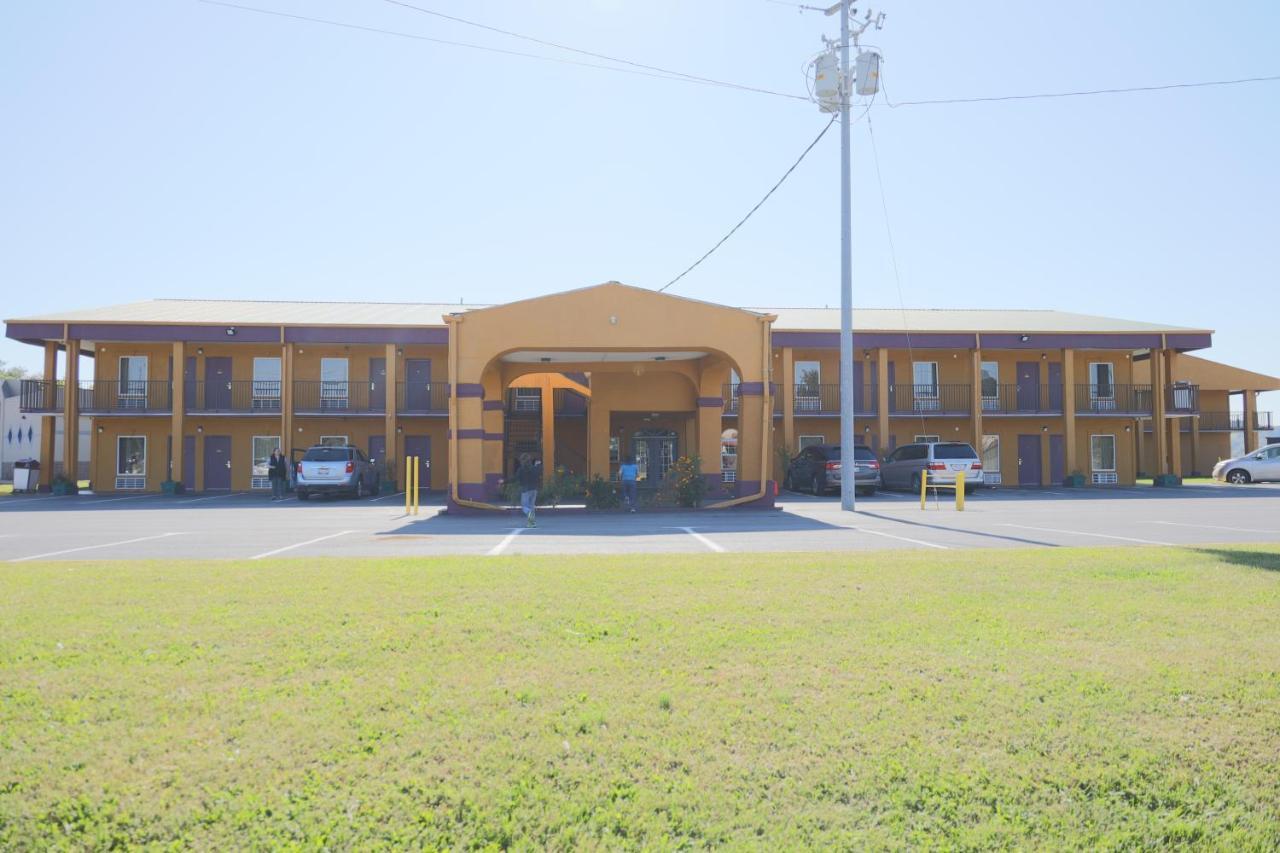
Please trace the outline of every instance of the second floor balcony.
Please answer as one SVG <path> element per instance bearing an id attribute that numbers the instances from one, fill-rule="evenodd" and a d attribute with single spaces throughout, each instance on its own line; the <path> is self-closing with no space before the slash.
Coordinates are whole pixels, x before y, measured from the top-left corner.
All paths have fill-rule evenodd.
<path id="1" fill-rule="evenodd" d="M 981 395 L 981 404 L 984 415 L 1028 415 L 1059 414 L 1063 413 L 1063 388 L 1061 384 L 1044 384 L 1022 383 L 1020 384 L 983 385 Z"/>
<path id="2" fill-rule="evenodd" d="M 926 384 L 920 385 L 899 384 L 890 386 L 890 414 L 898 416 L 914 416 L 918 415 L 949 416 L 969 415 L 972 411 L 971 386 L 967 384 Z"/>
<path id="3" fill-rule="evenodd" d="M 794 386 L 792 412 L 798 416 L 838 416 L 840 412 L 841 387 L 837 384 L 799 384 Z M 863 385 L 854 387 L 854 407 L 856 416 L 871 416 L 877 413 L 877 387 L 872 385 Z"/>
<path id="4" fill-rule="evenodd" d="M 1118 416 L 1151 415 L 1153 411 L 1152 385 L 1112 384 L 1078 384 L 1075 388 L 1075 407 L 1077 415 Z"/>
<path id="5" fill-rule="evenodd" d="M 209 382 L 198 380 L 186 380 L 184 384 L 184 406 L 186 412 L 204 414 L 256 414 L 265 415 L 280 414 L 282 410 L 282 383 L 277 380 L 230 380 Z"/>

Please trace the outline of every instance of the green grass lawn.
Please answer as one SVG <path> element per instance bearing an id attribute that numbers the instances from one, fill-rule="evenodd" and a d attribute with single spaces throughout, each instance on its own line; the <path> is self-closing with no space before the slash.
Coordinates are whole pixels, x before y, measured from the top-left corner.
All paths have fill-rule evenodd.
<path id="1" fill-rule="evenodd" d="M 235 563 L 71 563 L 7 565 L 0 575 L 0 848 L 152 846 L 246 847 L 862 847 L 873 846 L 1277 849 L 1280 839 L 1280 547 L 920 553 L 519 558 Z"/>
<path id="2" fill-rule="evenodd" d="M 1195 477 L 1187 476 L 1183 478 L 1183 485 L 1203 485 L 1214 484 L 1216 481 L 1211 477 Z M 1136 478 L 1135 484 L 1141 486 L 1153 486 L 1153 481 L 1151 477 Z"/>

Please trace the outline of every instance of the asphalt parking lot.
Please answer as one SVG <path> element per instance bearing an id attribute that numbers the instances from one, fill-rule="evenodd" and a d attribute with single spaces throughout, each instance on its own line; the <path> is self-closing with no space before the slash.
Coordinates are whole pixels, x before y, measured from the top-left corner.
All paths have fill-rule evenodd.
<path id="1" fill-rule="evenodd" d="M 985 490 L 968 499 L 965 512 L 957 512 L 949 495 L 933 500 L 923 512 L 916 497 L 888 492 L 860 501 L 856 514 L 841 513 L 837 499 L 783 493 L 779 509 L 693 512 L 587 513 L 580 510 L 542 511 L 537 529 L 525 529 L 518 513 L 454 517 L 442 514 L 439 506 L 423 505 L 419 516 L 405 516 L 402 495 L 371 499 L 273 503 L 262 493 L 179 496 L 8 496 L 0 499 L 0 561 L 107 559 L 262 559 L 294 557 L 656 553 L 848 551 L 913 548 L 941 551 L 972 548 L 1280 542 L 1280 485 L 1193 485 L 1177 489 Z"/>

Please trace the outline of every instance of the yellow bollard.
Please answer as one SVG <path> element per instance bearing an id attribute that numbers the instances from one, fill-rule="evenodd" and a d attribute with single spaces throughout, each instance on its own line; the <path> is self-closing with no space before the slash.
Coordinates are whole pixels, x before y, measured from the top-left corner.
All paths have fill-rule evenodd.
<path id="1" fill-rule="evenodd" d="M 412 457 L 406 456 L 406 462 L 405 477 L 404 482 L 405 488 L 404 492 L 405 496 L 405 514 L 409 515 L 411 511 L 411 489 L 412 467 Z"/>
<path id="2" fill-rule="evenodd" d="M 956 507 L 957 511 L 963 511 L 965 499 L 965 475 L 962 471 L 957 474 L 955 489 L 956 489 Z"/>
<path id="3" fill-rule="evenodd" d="M 926 510 L 926 501 L 928 473 L 927 470 L 921 471 L 921 484 L 920 501 L 922 510 Z"/>
<path id="4" fill-rule="evenodd" d="M 413 512 L 414 516 L 419 514 L 420 492 L 420 458 L 415 456 L 413 468 L 414 476 L 414 487 Z"/>

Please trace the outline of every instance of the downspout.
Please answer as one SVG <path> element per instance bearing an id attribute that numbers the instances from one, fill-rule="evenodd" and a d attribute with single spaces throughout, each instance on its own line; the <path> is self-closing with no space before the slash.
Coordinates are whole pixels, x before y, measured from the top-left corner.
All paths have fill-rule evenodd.
<path id="1" fill-rule="evenodd" d="M 759 501 L 765 497 L 768 487 L 765 475 L 767 471 L 771 447 L 772 415 L 771 347 L 771 323 L 777 318 L 772 315 L 765 315 L 759 318 L 761 324 L 762 370 L 763 384 L 762 399 L 761 476 L 759 490 L 754 494 L 712 504 L 707 509 L 723 509 Z"/>
<path id="2" fill-rule="evenodd" d="M 466 508 L 500 511 L 504 508 L 495 505 L 461 498 L 459 492 L 459 481 L 460 477 L 458 443 L 458 352 L 459 346 L 458 337 L 463 319 L 462 315 L 447 315 L 443 318 L 450 327 L 449 342 L 449 367 L 450 389 L 449 424 L 450 493 L 452 502 Z"/>

